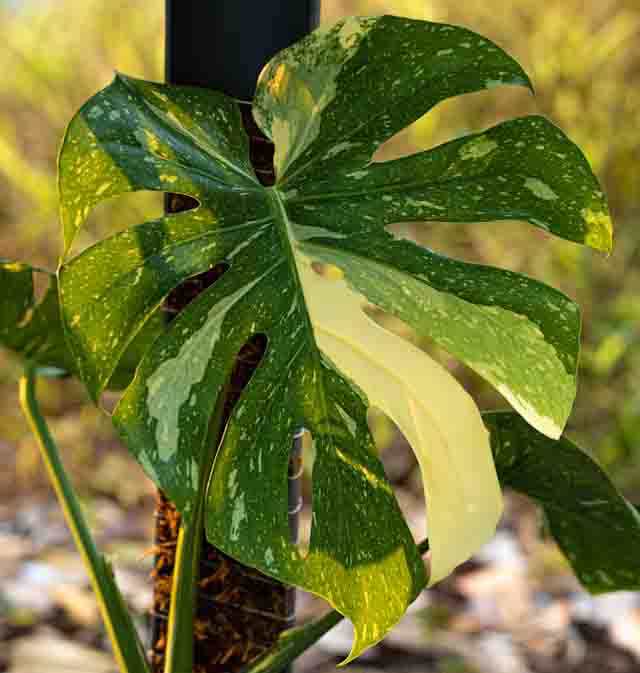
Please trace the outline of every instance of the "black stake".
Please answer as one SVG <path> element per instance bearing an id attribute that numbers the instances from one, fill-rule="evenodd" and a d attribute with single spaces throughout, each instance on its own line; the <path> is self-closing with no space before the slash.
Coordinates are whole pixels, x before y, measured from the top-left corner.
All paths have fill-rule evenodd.
<path id="1" fill-rule="evenodd" d="M 271 56 L 299 39 L 316 27 L 319 19 L 320 0 L 166 0 L 166 78 L 169 83 L 202 86 L 221 91 L 239 100 L 250 101 L 253 97 L 256 80 L 263 66 Z"/>
<path id="2" fill-rule="evenodd" d="M 263 185 L 273 184 L 273 148 L 252 121 L 250 104 L 260 70 L 271 56 L 301 38 L 318 25 L 321 0 L 166 0 L 166 81 L 171 84 L 201 86 L 224 92 L 240 101 L 244 124 L 250 138 L 252 162 Z M 233 673 L 273 643 L 280 631 L 291 626 L 294 618 L 294 590 L 241 565 L 205 543 L 202 555 L 199 605 L 194 625 L 195 648 L 194 665 L 198 673 Z M 156 535 L 158 546 L 155 568 L 154 619 L 152 638 L 152 666 L 154 673 L 162 671 L 164 656 L 165 611 L 167 606 L 179 518 L 173 506 L 159 493 Z M 301 500 L 301 431 L 292 439 L 293 448 L 289 471 L 289 516 L 292 538 L 296 541 Z M 168 299 L 169 316 L 179 311 L 199 292 L 214 282 L 225 269 L 221 265 L 177 288 Z M 239 354 L 231 383 L 237 394 L 264 352 L 265 342 L 256 337 Z M 165 203 L 167 212 L 176 212 L 192 207 L 194 201 L 181 195 L 168 195 Z M 230 411 L 238 396 L 227 401 Z"/>

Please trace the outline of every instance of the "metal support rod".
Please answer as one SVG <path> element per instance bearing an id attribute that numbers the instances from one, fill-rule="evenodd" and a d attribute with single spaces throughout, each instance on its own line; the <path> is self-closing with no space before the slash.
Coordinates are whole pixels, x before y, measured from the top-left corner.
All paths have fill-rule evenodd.
<path id="1" fill-rule="evenodd" d="M 299 39 L 318 26 L 321 0 L 166 0 L 166 81 L 171 84 L 201 86 L 221 91 L 240 101 L 244 124 L 250 139 L 252 161 L 263 184 L 273 184 L 272 160 L 273 148 L 252 120 L 250 106 L 259 72 L 270 57 Z M 277 638 L 278 631 L 291 626 L 294 615 L 294 591 L 234 561 L 207 544 L 202 555 L 199 605 L 194 625 L 196 668 L 204 673 L 233 673 Z M 170 503 L 159 493 L 157 529 L 156 585 L 154 591 L 154 625 L 152 637 L 152 667 L 155 672 L 162 668 L 165 606 L 173 564 L 174 547 L 171 539 L 179 527 L 179 517 Z M 293 446 L 289 468 L 289 521 L 292 538 L 296 542 L 298 534 L 298 516 L 301 506 L 301 453 L 302 429 L 292 439 Z M 177 313 L 199 291 L 204 289 L 219 277 L 221 270 L 216 268 L 176 289 L 169 298 L 169 313 Z M 168 194 L 165 203 L 168 212 L 176 212 L 193 206 L 189 197 Z M 260 339 L 252 344 L 253 351 L 239 354 L 246 361 L 259 356 Z M 237 372 L 237 380 L 241 381 L 247 372 Z"/>
<path id="2" fill-rule="evenodd" d="M 208 87 L 220 91 L 240 100 L 248 101 L 252 99 L 258 75 L 269 58 L 313 30 L 318 24 L 320 12 L 320 0 L 166 0 L 166 80 L 170 83 Z"/>

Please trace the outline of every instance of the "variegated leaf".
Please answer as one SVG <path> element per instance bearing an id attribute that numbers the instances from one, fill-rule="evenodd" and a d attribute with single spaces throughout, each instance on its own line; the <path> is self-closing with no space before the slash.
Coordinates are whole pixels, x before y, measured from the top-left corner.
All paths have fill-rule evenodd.
<path id="1" fill-rule="evenodd" d="M 22 360 L 36 366 L 36 373 L 40 376 L 56 377 L 75 372 L 75 363 L 66 343 L 60 316 L 57 279 L 54 274 L 22 263 L 2 260 L 0 264 L 0 282 L 3 288 L 3 293 L 0 299 L 0 345 L 11 351 Z M 159 315 L 153 314 L 124 353 L 108 383 L 110 388 L 121 389 L 128 385 L 143 354 L 154 340 L 164 329 Z M 37 299 L 33 279 L 38 274 L 42 275 L 48 284 L 41 299 Z"/>
<path id="2" fill-rule="evenodd" d="M 194 209 L 130 228 L 65 261 L 60 271 L 63 316 L 71 349 L 93 396 L 98 398 L 129 345 L 175 286 L 223 261 L 229 267 L 219 280 L 188 306 L 149 350 L 113 416 L 125 441 L 154 480 L 188 517 L 193 509 L 212 416 L 238 351 L 255 333 L 267 336 L 267 351 L 233 411 L 218 453 L 208 495 L 207 532 L 211 541 L 227 553 L 274 576 L 323 596 L 356 624 L 352 657 L 383 636 L 426 582 L 424 568 L 374 450 L 366 419 L 367 408 L 375 404 L 394 419 L 412 444 L 422 467 L 427 498 L 432 582 L 441 578 L 491 536 L 500 513 L 500 493 L 486 433 L 474 404 L 452 377 L 423 353 L 373 322 L 362 310 L 368 301 L 398 316 L 443 345 L 495 384 L 529 420 L 553 437 L 560 432 L 573 399 L 580 319 L 572 302 L 553 290 L 516 274 L 455 262 L 390 236 L 384 226 L 407 218 L 462 220 L 523 217 L 574 240 L 582 235 L 581 208 L 606 217 L 604 200 L 594 201 L 597 184 L 578 150 L 557 130 L 538 118 L 520 120 L 402 161 L 370 166 L 371 155 L 379 144 L 446 97 L 499 84 L 529 84 L 520 67 L 494 44 L 464 29 L 391 17 L 349 20 L 316 33 L 274 58 L 261 75 L 254 113 L 276 144 L 277 184 L 264 189 L 251 170 L 240 113 L 231 99 L 202 89 L 169 87 L 120 77 L 86 104 L 70 124 L 60 158 L 60 182 L 67 251 L 91 208 L 100 201 L 138 188 L 190 194 L 199 203 Z M 317 452 L 313 476 L 313 525 L 308 555 L 289 542 L 287 519 L 287 464 L 292 432 L 303 425 L 312 431 Z M 524 178 L 512 160 L 519 141 L 533 164 Z M 525 181 L 539 175 L 543 161 L 550 167 L 540 184 Z M 548 142 L 543 151 L 527 147 L 542 137 Z"/>
<path id="3" fill-rule="evenodd" d="M 0 298 L 0 344 L 16 354 L 21 358 L 37 365 L 40 374 L 59 375 L 73 371 L 73 361 L 66 345 L 60 320 L 57 287 L 55 275 L 22 263 L 3 260 L 0 263 L 0 282 L 3 289 Z M 39 302 L 35 296 L 34 274 L 41 274 L 47 283 L 47 288 Z"/>
<path id="4" fill-rule="evenodd" d="M 640 570 L 637 563 L 640 553 L 640 514 L 617 490 L 600 466 L 566 437 L 553 441 L 535 431 L 514 414 L 505 412 L 483 414 L 483 419 L 491 434 L 491 443 L 502 485 L 511 488 L 532 498 L 544 511 L 552 535 L 567 558 L 578 578 L 587 590 L 595 594 L 621 590 L 639 591 L 640 587 Z"/>

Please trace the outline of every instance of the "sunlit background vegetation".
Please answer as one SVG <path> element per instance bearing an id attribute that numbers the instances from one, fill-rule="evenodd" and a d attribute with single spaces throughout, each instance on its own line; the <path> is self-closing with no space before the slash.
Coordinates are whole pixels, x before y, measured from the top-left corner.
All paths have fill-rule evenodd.
<path id="1" fill-rule="evenodd" d="M 598 458 L 630 496 L 640 499 L 640 280 L 638 219 L 640 215 L 640 6 L 637 0 L 500 0 L 473 3 L 442 0 L 354 1 L 323 0 L 323 20 L 331 21 L 348 14 L 385 12 L 461 24 L 487 35 L 515 56 L 529 72 L 538 92 L 534 99 L 524 90 L 506 87 L 445 102 L 382 149 L 381 159 L 421 149 L 490 125 L 508 117 L 534 112 L 546 114 L 586 151 L 609 196 L 616 227 L 615 253 L 608 259 L 517 222 L 466 225 L 438 224 L 404 226 L 397 231 L 445 254 L 525 272 L 562 289 L 584 307 L 584 335 L 579 395 L 568 433 Z M 0 195 L 0 257 L 24 260 L 53 270 L 62 241 L 57 216 L 55 168 L 57 150 L 67 121 L 84 100 L 109 82 L 115 69 L 149 79 L 162 79 L 163 3 L 159 0 L 36 0 L 21 2 L 0 2 Z M 115 449 L 109 422 L 92 407 L 78 383 L 66 382 L 43 386 L 45 407 L 71 467 L 87 475 L 83 489 L 110 490 L 125 503 L 141 497 L 140 473 L 131 471 Z M 17 365 L 0 354 L 0 459 L 6 468 L 0 471 L 0 494 L 27 492 L 42 481 L 37 452 L 18 410 L 16 394 Z M 116 228 L 141 221 L 161 208 L 160 199 L 146 193 L 101 206 L 93 217 L 84 244 Z M 506 405 L 473 375 L 441 354 L 485 408 Z M 382 443 L 393 434 L 383 426 L 377 428 Z"/>

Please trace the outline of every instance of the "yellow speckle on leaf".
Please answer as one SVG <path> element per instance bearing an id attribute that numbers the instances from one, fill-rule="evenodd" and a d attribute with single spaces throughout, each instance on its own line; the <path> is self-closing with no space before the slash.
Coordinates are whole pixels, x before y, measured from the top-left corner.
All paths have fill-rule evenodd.
<path id="1" fill-rule="evenodd" d="M 144 136 L 147 145 L 151 151 L 156 152 L 160 151 L 160 144 L 159 140 L 155 134 L 147 129 L 144 129 Z"/>
<path id="2" fill-rule="evenodd" d="M 536 196 L 544 200 L 554 200 L 558 198 L 558 196 L 547 184 L 536 178 L 529 177 L 525 181 L 524 186 Z"/>
<path id="3" fill-rule="evenodd" d="M 461 159 L 465 160 L 482 158 L 492 152 L 498 147 L 498 143 L 485 137 L 479 137 L 467 143 L 461 147 L 459 152 Z"/>
<path id="4" fill-rule="evenodd" d="M 276 69 L 276 70 L 268 84 L 269 93 L 275 97 L 278 98 L 281 93 L 281 90 L 284 89 L 286 81 L 286 67 L 284 63 L 280 63 Z"/>
<path id="5" fill-rule="evenodd" d="M 2 267 L 4 271 L 19 272 L 23 271 L 27 268 L 24 264 L 17 262 L 11 262 L 9 263 L 2 263 Z"/>
<path id="6" fill-rule="evenodd" d="M 361 38 L 370 30 L 372 23 L 371 19 L 365 19 L 361 17 L 349 17 L 344 22 L 338 34 L 341 46 L 346 50 L 352 49 L 357 46 Z"/>
<path id="7" fill-rule="evenodd" d="M 168 98 L 166 95 L 155 89 L 151 89 L 151 93 L 159 99 L 164 102 L 168 102 Z"/>
<path id="8" fill-rule="evenodd" d="M 610 253 L 612 248 L 612 222 L 610 217 L 606 212 L 600 211 L 594 211 L 589 208 L 581 209 L 581 214 L 586 225 L 587 233 L 584 240 L 588 246 L 606 253 Z"/>
<path id="9" fill-rule="evenodd" d="M 333 264 L 325 264 L 323 268 L 323 274 L 327 279 L 332 280 L 342 280 L 345 274 L 342 269 L 337 266 Z"/>

